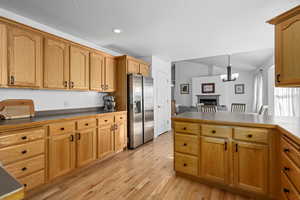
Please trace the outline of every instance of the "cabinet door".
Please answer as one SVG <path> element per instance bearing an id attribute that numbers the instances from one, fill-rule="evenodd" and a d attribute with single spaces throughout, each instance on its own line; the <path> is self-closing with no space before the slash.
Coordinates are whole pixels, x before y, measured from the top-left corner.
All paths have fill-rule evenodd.
<path id="1" fill-rule="evenodd" d="M 102 158 L 114 152 L 114 138 L 113 123 L 105 125 L 102 125 L 98 130 L 98 158 Z"/>
<path id="2" fill-rule="evenodd" d="M 42 83 L 42 38 L 41 36 L 30 31 L 14 27 L 10 27 L 8 34 L 8 44 L 9 54 L 8 58 L 9 66 L 8 71 L 9 69 L 9 85 L 13 86 L 28 87 L 40 87 Z"/>
<path id="3" fill-rule="evenodd" d="M 300 58 L 299 54 L 300 50 L 300 14 L 299 14 L 291 18 L 280 24 L 276 25 L 276 43 L 275 52 L 276 60 L 275 58 L 276 79 L 276 83 L 278 86 L 283 85 L 300 86 Z"/>
<path id="4" fill-rule="evenodd" d="M 106 57 L 105 60 L 105 78 L 106 92 L 114 92 L 116 89 L 116 60 L 114 58 Z"/>
<path id="5" fill-rule="evenodd" d="M 140 64 L 139 70 L 140 71 L 138 72 L 144 76 L 149 76 L 149 69 L 148 65 L 142 64 Z"/>
<path id="6" fill-rule="evenodd" d="M 216 181 L 222 183 L 228 183 L 229 181 L 229 162 L 228 155 L 229 157 L 228 150 L 228 141 L 225 139 L 221 139 L 205 137 L 202 137 L 201 140 L 201 168 L 200 166 L 201 172 L 201 176 L 212 181 Z"/>
<path id="7" fill-rule="evenodd" d="M 105 69 L 104 62 L 104 56 L 100 54 L 95 53 L 91 53 L 90 58 L 90 89 L 93 90 L 100 91 L 104 91 L 104 73 Z"/>
<path id="8" fill-rule="evenodd" d="M 7 71 L 7 26 L 4 24 L 0 23 L 0 86 L 3 85 L 7 85 L 8 76 Z"/>
<path id="9" fill-rule="evenodd" d="M 78 133 L 77 134 L 76 142 L 77 152 L 77 166 L 82 166 L 91 162 L 95 160 L 96 158 L 97 152 L 96 148 L 97 150 L 96 143 L 97 145 L 96 137 L 97 137 L 96 133 L 96 129 L 86 129 L 88 130 L 83 130 Z"/>
<path id="10" fill-rule="evenodd" d="M 233 168 L 234 174 L 234 185 L 239 188 L 247 190 L 262 193 L 267 193 L 268 171 L 268 145 L 263 145 L 250 143 L 240 142 L 234 142 L 233 151 L 234 149 L 234 170 Z"/>
<path id="11" fill-rule="evenodd" d="M 46 38 L 44 42 L 44 86 L 45 88 L 56 89 L 67 89 L 69 84 L 69 45 L 63 42 L 54 39 Z"/>
<path id="12" fill-rule="evenodd" d="M 89 88 L 89 51 L 79 47 L 71 46 L 70 49 L 70 88 L 78 90 L 88 90 Z"/>
<path id="13" fill-rule="evenodd" d="M 121 122 L 116 123 L 116 127 L 117 127 L 115 131 L 115 152 L 117 152 L 122 151 L 125 147 L 127 142 L 126 127 L 126 123 L 125 121 L 121 121 Z"/>
<path id="14" fill-rule="evenodd" d="M 139 63 L 132 60 L 128 60 L 127 63 L 127 73 L 129 74 L 133 73 L 131 74 L 138 74 L 139 72 Z"/>
<path id="15" fill-rule="evenodd" d="M 67 173 L 73 169 L 75 168 L 75 138 L 74 133 L 69 133 L 71 134 L 65 134 L 61 135 L 53 136 L 49 139 L 49 178 L 52 179 Z"/>

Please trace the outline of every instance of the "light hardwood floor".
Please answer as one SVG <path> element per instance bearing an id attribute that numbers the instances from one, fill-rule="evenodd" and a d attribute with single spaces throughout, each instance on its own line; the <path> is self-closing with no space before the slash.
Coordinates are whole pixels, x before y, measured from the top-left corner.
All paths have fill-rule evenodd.
<path id="1" fill-rule="evenodd" d="M 160 136 L 153 142 L 151 142 L 135 150 L 129 150 L 121 153 L 100 163 L 96 163 L 76 173 L 63 178 L 47 186 L 40 188 L 39 192 L 26 199 L 35 200 L 124 200 L 141 200 L 139 199 L 156 200 L 249 200 L 249 199 L 214 188 L 180 177 L 176 177 L 173 168 L 173 142 L 172 133 L 168 132 Z"/>

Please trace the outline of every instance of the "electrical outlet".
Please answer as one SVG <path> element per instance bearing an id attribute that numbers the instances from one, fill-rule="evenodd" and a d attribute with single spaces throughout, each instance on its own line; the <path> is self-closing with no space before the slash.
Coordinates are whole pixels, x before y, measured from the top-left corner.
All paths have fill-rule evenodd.
<path id="1" fill-rule="evenodd" d="M 68 101 L 64 101 L 64 107 L 69 107 L 69 102 Z"/>

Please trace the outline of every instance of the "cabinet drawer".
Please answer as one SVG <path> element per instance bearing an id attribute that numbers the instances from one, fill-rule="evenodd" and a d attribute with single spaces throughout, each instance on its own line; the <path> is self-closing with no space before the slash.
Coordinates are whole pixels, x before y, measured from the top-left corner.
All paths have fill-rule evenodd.
<path id="1" fill-rule="evenodd" d="M 208 136 L 217 137 L 227 138 L 232 136 L 232 128 L 230 127 L 225 126 L 209 125 L 201 125 L 201 131 L 202 135 Z"/>
<path id="2" fill-rule="evenodd" d="M 90 118 L 88 119 L 83 119 L 78 121 L 77 124 L 77 129 L 80 130 L 84 129 L 93 128 L 97 126 L 97 123 L 95 118 Z"/>
<path id="3" fill-rule="evenodd" d="M 287 156 L 283 154 L 282 156 L 281 165 L 281 169 L 289 178 L 294 185 L 295 185 L 296 189 L 300 191 L 300 170 Z"/>
<path id="4" fill-rule="evenodd" d="M 175 132 L 185 133 L 198 134 L 200 133 L 200 125 L 196 123 L 191 123 L 179 122 L 175 122 Z"/>
<path id="5" fill-rule="evenodd" d="M 175 153 L 175 169 L 176 171 L 197 176 L 198 174 L 198 158 L 194 156 L 187 155 L 179 153 Z"/>
<path id="6" fill-rule="evenodd" d="M 55 135 L 64 134 L 66 133 L 75 132 L 75 124 L 72 120 L 72 122 L 66 122 L 50 124 L 49 127 L 50 136 L 51 135 Z"/>
<path id="7" fill-rule="evenodd" d="M 115 121 L 117 122 L 121 122 L 126 120 L 126 115 L 122 114 L 118 115 L 115 115 Z"/>
<path id="8" fill-rule="evenodd" d="M 39 156 L 21 161 L 5 166 L 5 169 L 16 178 L 22 177 L 32 173 L 39 170 L 44 169 L 45 165 L 45 159 L 44 155 L 41 155 Z"/>
<path id="9" fill-rule="evenodd" d="M 0 148 L 11 145 L 18 144 L 23 142 L 27 142 L 35 140 L 44 138 L 45 136 L 45 129 L 43 128 L 38 128 L 34 129 L 28 129 L 20 131 L 18 131 L 8 132 L 8 135 L 6 135 L 0 136 Z"/>
<path id="10" fill-rule="evenodd" d="M 4 165 L 16 161 L 24 159 L 38 155 L 44 153 L 45 148 L 45 144 L 44 140 L 39 140 L 37 141 L 31 142 L 23 144 L 7 147 L 0 149 L 0 159 L 1 161 Z"/>
<path id="11" fill-rule="evenodd" d="M 45 175 L 44 170 L 37 172 L 28 176 L 18 179 L 24 186 L 25 191 L 31 190 L 32 189 L 40 185 L 44 184 L 45 180 Z"/>
<path id="12" fill-rule="evenodd" d="M 281 185 L 282 183 L 281 192 L 282 196 L 284 200 L 300 200 L 300 198 L 299 194 L 288 178 L 284 173 L 281 173 Z"/>
<path id="13" fill-rule="evenodd" d="M 194 135 L 190 135 L 178 134 L 176 132 L 175 137 L 175 150 L 176 152 L 187 153 L 195 155 L 198 155 L 199 153 L 199 139 L 198 137 Z"/>
<path id="14" fill-rule="evenodd" d="M 102 125 L 104 125 L 114 123 L 114 116 L 112 115 L 108 116 L 103 116 L 98 119 L 99 126 Z"/>
<path id="15" fill-rule="evenodd" d="M 268 130 L 266 129 L 248 128 L 244 128 L 238 127 L 240 128 L 234 128 L 234 139 L 246 141 L 250 141 L 264 143 L 268 143 Z"/>
<path id="16" fill-rule="evenodd" d="M 287 155 L 291 160 L 295 162 L 296 165 L 300 167 L 300 153 L 298 149 L 293 145 L 286 140 L 287 139 L 281 138 L 280 147 L 281 153 Z"/>

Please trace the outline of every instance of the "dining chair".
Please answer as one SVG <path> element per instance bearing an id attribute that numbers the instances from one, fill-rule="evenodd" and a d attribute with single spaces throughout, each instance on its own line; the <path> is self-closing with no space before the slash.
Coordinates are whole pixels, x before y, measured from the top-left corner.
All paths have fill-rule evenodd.
<path id="1" fill-rule="evenodd" d="M 201 106 L 201 107 L 200 111 L 203 112 L 216 112 L 217 111 L 217 107 L 214 105 L 205 105 Z"/>
<path id="2" fill-rule="evenodd" d="M 238 103 L 232 103 L 231 106 L 231 112 L 245 112 L 246 110 L 246 104 Z"/>

